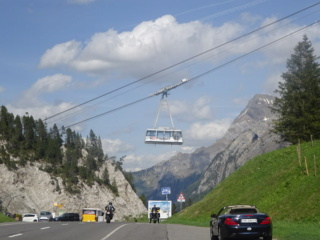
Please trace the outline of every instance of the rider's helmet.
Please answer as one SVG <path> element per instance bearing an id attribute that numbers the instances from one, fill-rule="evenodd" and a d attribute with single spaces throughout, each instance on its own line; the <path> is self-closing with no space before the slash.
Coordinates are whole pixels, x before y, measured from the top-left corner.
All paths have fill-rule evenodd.
<path id="1" fill-rule="evenodd" d="M 112 202 L 109 202 L 109 205 L 112 205 Z"/>

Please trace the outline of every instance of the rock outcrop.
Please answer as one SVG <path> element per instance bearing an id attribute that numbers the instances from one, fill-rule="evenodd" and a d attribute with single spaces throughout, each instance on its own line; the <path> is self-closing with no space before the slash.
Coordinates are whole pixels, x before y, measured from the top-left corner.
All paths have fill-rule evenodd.
<path id="1" fill-rule="evenodd" d="M 96 174 L 101 177 L 105 168 L 108 169 L 110 183 L 114 184 L 117 189 L 117 195 L 107 187 L 96 182 L 91 187 L 81 181 L 78 185 L 81 193 L 76 194 L 71 194 L 64 189 L 61 177 L 53 177 L 48 173 L 41 170 L 44 166 L 40 162 L 29 163 L 25 166 L 17 169 L 9 171 L 4 164 L 0 164 L 0 196 L 3 208 L 6 208 L 8 212 L 21 214 L 26 213 L 39 213 L 41 211 L 50 211 L 54 212 L 56 216 L 63 212 L 74 212 L 81 213 L 82 208 L 89 207 L 103 209 L 111 201 L 116 209 L 114 220 L 121 220 L 128 216 L 137 217 L 143 214 L 147 213 L 147 209 L 127 181 L 121 171 L 117 170 L 111 162 L 106 161 Z"/>

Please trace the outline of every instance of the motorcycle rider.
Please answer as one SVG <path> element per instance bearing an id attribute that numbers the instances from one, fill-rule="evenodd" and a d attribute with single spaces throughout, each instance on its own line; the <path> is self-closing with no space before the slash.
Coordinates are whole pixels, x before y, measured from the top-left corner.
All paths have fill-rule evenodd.
<path id="1" fill-rule="evenodd" d="M 110 212 L 109 217 L 110 215 L 110 221 L 113 217 L 113 213 L 115 212 L 115 209 L 113 205 L 112 206 L 112 202 L 108 202 L 110 203 L 105 207 L 106 212 L 105 216 L 107 219 L 107 212 Z"/>
<path id="2" fill-rule="evenodd" d="M 160 210 L 160 208 L 155 205 L 154 206 L 151 210 L 149 223 L 151 223 L 152 219 L 155 218 L 156 218 L 159 223 L 160 214 L 158 213 Z"/>

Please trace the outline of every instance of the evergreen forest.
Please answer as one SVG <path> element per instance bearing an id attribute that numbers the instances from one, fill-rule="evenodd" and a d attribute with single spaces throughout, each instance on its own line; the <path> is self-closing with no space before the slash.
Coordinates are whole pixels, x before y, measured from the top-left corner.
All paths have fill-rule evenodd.
<path id="1" fill-rule="evenodd" d="M 118 192 L 115 183 L 110 183 L 108 171 L 106 167 L 101 179 L 95 174 L 106 160 L 110 160 L 115 165 L 116 169 L 122 172 L 135 191 L 131 172 L 125 172 L 122 167 L 125 156 L 121 157 L 119 161 L 114 157 L 109 157 L 103 153 L 101 139 L 91 130 L 85 141 L 79 133 L 63 127 L 60 130 L 55 123 L 49 130 L 46 125 L 41 119 L 36 120 L 27 113 L 22 117 L 18 115 L 15 116 L 7 110 L 6 106 L 1 106 L 0 113 L 0 164 L 5 164 L 8 170 L 13 170 L 25 166 L 28 162 L 31 164 L 39 161 L 44 167 L 39 169 L 49 173 L 53 177 L 58 176 L 62 178 L 65 189 L 70 193 L 79 193 L 78 183 L 80 179 L 90 186 L 95 182 L 110 188 L 117 196 Z M 58 192 L 61 186 L 56 186 Z"/>

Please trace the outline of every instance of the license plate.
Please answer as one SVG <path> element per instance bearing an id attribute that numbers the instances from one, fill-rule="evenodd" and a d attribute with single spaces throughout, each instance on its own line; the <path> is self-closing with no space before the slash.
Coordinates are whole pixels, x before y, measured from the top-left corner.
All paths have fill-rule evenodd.
<path id="1" fill-rule="evenodd" d="M 257 219 L 241 219 L 241 223 L 257 223 Z"/>

